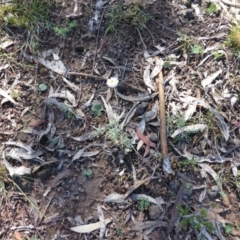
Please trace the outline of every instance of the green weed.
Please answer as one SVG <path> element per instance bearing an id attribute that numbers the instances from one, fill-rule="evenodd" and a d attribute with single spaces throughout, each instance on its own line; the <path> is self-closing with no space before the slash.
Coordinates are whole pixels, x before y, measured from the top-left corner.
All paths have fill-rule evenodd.
<path id="1" fill-rule="evenodd" d="M 71 119 L 73 116 L 73 115 L 70 109 L 66 106 L 63 106 L 65 107 L 61 107 L 63 108 L 61 109 L 63 113 L 65 118 L 67 119 Z"/>
<path id="2" fill-rule="evenodd" d="M 102 105 L 100 104 L 94 104 L 93 106 L 92 104 L 91 111 L 93 112 L 94 116 L 97 116 L 98 117 L 102 115 L 102 111 L 104 111 L 104 109 Z"/>
<path id="3" fill-rule="evenodd" d="M 193 40 L 195 39 L 185 34 L 178 33 L 179 37 L 178 40 L 182 46 L 184 51 L 190 51 L 192 46 L 193 46 L 195 40 Z"/>
<path id="4" fill-rule="evenodd" d="M 191 214 L 190 210 L 187 208 L 180 206 L 177 207 L 177 208 L 179 212 L 180 220 L 180 228 L 189 227 L 195 229 L 199 230 L 200 232 L 202 228 L 206 228 L 208 231 L 212 232 L 214 231 L 214 227 L 212 223 L 208 221 L 207 220 L 207 210 L 203 208 L 202 208 L 198 214 Z"/>
<path id="5" fill-rule="evenodd" d="M 83 175 L 89 178 L 92 178 L 93 173 L 91 169 L 87 169 L 89 170 L 83 170 Z"/>
<path id="6" fill-rule="evenodd" d="M 217 52 L 212 52 L 212 54 L 214 58 L 214 60 L 218 60 L 224 56 L 224 54 L 220 53 L 216 51 Z"/>
<path id="7" fill-rule="evenodd" d="M 139 5 L 137 4 L 131 4 L 127 9 L 125 15 L 127 22 L 131 24 L 130 25 L 137 27 L 141 30 L 143 30 L 145 26 L 145 25 L 150 19 L 150 17 L 143 13 L 140 9 Z"/>
<path id="8" fill-rule="evenodd" d="M 204 51 L 204 49 L 200 46 L 202 45 L 197 44 L 192 46 L 191 47 L 191 53 L 197 55 L 201 55 Z"/>
<path id="9" fill-rule="evenodd" d="M 223 228 L 226 234 L 231 234 L 233 230 L 232 226 L 230 225 L 223 225 Z"/>
<path id="10" fill-rule="evenodd" d="M 145 197 L 142 197 L 140 200 L 139 205 L 139 209 L 142 211 L 147 210 L 149 208 L 150 204 L 149 200 Z"/>
<path id="11" fill-rule="evenodd" d="M 191 159 L 187 159 L 182 161 L 178 161 L 177 165 L 180 167 L 188 167 L 192 168 L 196 167 L 197 163 L 197 162 L 194 158 L 194 157 Z"/>
<path id="12" fill-rule="evenodd" d="M 123 228 L 121 227 L 119 227 L 115 230 L 117 231 L 117 235 L 121 235 L 123 232 Z"/>
<path id="13" fill-rule="evenodd" d="M 219 8 L 216 4 L 212 3 L 211 4 L 206 10 L 206 12 L 208 15 L 212 15 L 219 12 L 220 9 Z"/>
<path id="14" fill-rule="evenodd" d="M 186 121 L 184 117 L 185 116 L 178 115 L 180 116 L 176 116 L 168 118 L 168 126 L 167 124 L 168 134 L 170 135 L 176 130 L 180 129 L 186 126 Z M 187 144 L 190 140 L 190 133 L 188 132 L 181 132 L 183 133 L 178 134 L 175 139 L 176 142 L 187 142 Z"/>
<path id="15" fill-rule="evenodd" d="M 58 36 L 66 38 L 71 31 L 77 26 L 77 22 L 75 21 L 67 21 L 66 26 L 64 27 L 55 27 L 53 28 L 56 35 L 58 35 Z"/>

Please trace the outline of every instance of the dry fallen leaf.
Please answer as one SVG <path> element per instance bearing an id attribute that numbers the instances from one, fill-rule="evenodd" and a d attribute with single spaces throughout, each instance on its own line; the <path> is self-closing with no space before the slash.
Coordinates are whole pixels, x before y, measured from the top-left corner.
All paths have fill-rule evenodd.
<path id="1" fill-rule="evenodd" d="M 40 125 L 46 121 L 42 119 L 31 119 L 31 120 L 28 125 L 30 126 L 28 127 L 36 127 Z"/>
<path id="2" fill-rule="evenodd" d="M 15 236 L 16 240 L 22 240 L 20 233 L 17 231 L 14 232 L 14 238 Z"/>
<path id="3" fill-rule="evenodd" d="M 82 225 L 70 228 L 73 231 L 79 233 L 89 233 L 95 230 L 100 229 L 100 222 L 98 222 L 94 223 L 85 225 Z M 112 221 L 110 218 L 104 220 L 105 225 L 106 225 Z"/>

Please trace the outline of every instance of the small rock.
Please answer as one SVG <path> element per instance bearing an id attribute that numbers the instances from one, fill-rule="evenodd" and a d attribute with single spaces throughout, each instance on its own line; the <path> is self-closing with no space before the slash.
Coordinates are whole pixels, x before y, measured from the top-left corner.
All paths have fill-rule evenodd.
<path id="1" fill-rule="evenodd" d="M 159 218 L 162 212 L 159 206 L 157 205 L 151 205 L 149 208 L 148 213 L 149 211 L 149 216 L 151 220 L 155 220 L 155 219 Z"/>
<path id="2" fill-rule="evenodd" d="M 139 115 L 143 115 L 145 112 L 145 110 L 148 105 L 148 103 L 147 102 L 143 102 L 141 103 L 140 103 L 137 109 L 138 116 Z"/>
<path id="3" fill-rule="evenodd" d="M 151 133 L 150 136 L 150 140 L 154 142 L 156 142 L 160 139 L 159 138 L 157 133 Z"/>
<path id="4" fill-rule="evenodd" d="M 208 190 L 207 193 L 210 198 L 214 198 L 219 194 L 221 190 L 219 186 L 215 185 L 211 187 L 212 188 Z"/>

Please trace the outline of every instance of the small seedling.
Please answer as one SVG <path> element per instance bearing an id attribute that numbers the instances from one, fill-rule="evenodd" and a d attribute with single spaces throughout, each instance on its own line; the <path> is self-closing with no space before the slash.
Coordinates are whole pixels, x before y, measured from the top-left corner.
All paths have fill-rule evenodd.
<path id="1" fill-rule="evenodd" d="M 139 209 L 142 211 L 147 210 L 149 208 L 150 204 L 149 200 L 145 197 L 142 197 L 140 200 L 139 205 Z"/>
<path id="2" fill-rule="evenodd" d="M 165 69 L 171 68 L 170 67 L 170 62 L 169 61 L 165 61 L 163 67 Z"/>
<path id="3" fill-rule="evenodd" d="M 214 232 L 214 227 L 212 223 L 206 220 L 207 216 L 207 210 L 203 208 L 201 210 L 200 208 L 200 213 L 196 214 L 191 214 L 190 210 L 187 208 L 181 206 L 177 206 L 180 218 L 180 228 L 186 227 L 188 226 L 199 231 L 203 228 L 205 227 L 208 230 L 212 232 L 213 230 Z"/>
<path id="4" fill-rule="evenodd" d="M 42 84 L 39 85 L 39 90 L 42 92 L 46 91 L 48 87 L 47 86 L 47 85 L 42 83 Z"/>
<path id="5" fill-rule="evenodd" d="M 211 3 L 211 5 L 206 9 L 206 13 L 209 15 L 212 15 L 219 12 L 220 9 L 219 6 L 215 5 L 217 4 Z"/>
<path id="6" fill-rule="evenodd" d="M 196 44 L 198 45 L 191 46 L 191 53 L 197 55 L 201 55 L 204 51 L 204 49 L 200 46 L 202 45 Z"/>
<path id="7" fill-rule="evenodd" d="M 178 163 L 177 164 L 181 167 L 187 167 L 194 168 L 197 164 L 197 162 L 194 158 L 194 156 L 193 158 L 189 160 L 189 159 L 184 160 L 182 161 L 178 161 Z"/>
<path id="8" fill-rule="evenodd" d="M 214 58 L 214 60 L 218 60 L 224 56 L 224 54 L 217 52 L 212 52 L 212 54 Z"/>
<path id="9" fill-rule="evenodd" d="M 62 107 L 61 111 L 62 110 L 64 114 L 64 117 L 68 119 L 72 118 L 73 114 L 72 116 L 72 113 L 68 107 L 69 106 L 64 105 L 66 106 Z"/>
<path id="10" fill-rule="evenodd" d="M 129 6 L 126 11 L 125 16 L 126 19 L 131 26 L 139 27 L 140 30 L 144 30 L 142 29 L 144 28 L 146 23 L 150 20 L 150 17 L 145 14 L 140 9 L 138 4 L 133 4 Z"/>
<path id="11" fill-rule="evenodd" d="M 223 225 L 223 228 L 226 234 L 231 234 L 233 229 L 232 230 L 232 226 L 230 225 Z"/>
<path id="12" fill-rule="evenodd" d="M 91 169 L 87 169 L 89 170 L 83 170 L 84 177 L 85 176 L 89 178 L 92 178 L 92 175 L 93 173 Z"/>
<path id="13" fill-rule="evenodd" d="M 91 111 L 92 111 L 94 115 L 98 117 L 102 115 L 102 111 L 104 111 L 104 109 L 102 105 L 100 104 L 94 104 L 93 106 L 92 104 Z"/>
<path id="14" fill-rule="evenodd" d="M 56 35 L 66 38 L 68 35 L 73 29 L 74 28 L 77 26 L 77 22 L 75 21 L 68 21 L 65 27 L 55 27 L 53 28 L 56 34 Z"/>
<path id="15" fill-rule="evenodd" d="M 38 238 L 36 237 L 31 237 L 30 240 L 38 240 Z"/>
<path id="16" fill-rule="evenodd" d="M 115 230 L 117 231 L 117 235 L 121 235 L 123 231 L 123 228 L 121 227 L 119 227 Z"/>
<path id="17" fill-rule="evenodd" d="M 189 51 L 193 45 L 194 41 L 194 38 L 191 37 L 185 34 L 178 33 L 179 37 L 177 40 L 181 43 L 182 46 L 184 51 Z"/>

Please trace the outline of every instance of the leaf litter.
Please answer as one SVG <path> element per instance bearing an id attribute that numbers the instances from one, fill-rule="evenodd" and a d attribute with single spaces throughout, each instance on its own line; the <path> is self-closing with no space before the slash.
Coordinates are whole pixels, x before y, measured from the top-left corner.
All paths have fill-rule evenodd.
<path id="1" fill-rule="evenodd" d="M 203 2 L 203 10 L 196 4 L 181 11 L 180 2 L 173 5 L 160 6 L 159 2 L 153 1 L 148 11 L 176 13 L 178 17 L 169 19 L 170 25 L 164 25 L 165 19 L 159 22 L 149 15 L 154 24 L 143 23 L 143 30 L 135 32 L 140 41 L 136 45 L 132 44 L 130 35 L 127 41 L 116 39 L 117 34 L 102 36 L 102 30 L 108 22 L 114 2 L 109 3 L 97 1 L 95 10 L 84 17 L 82 5 L 74 1 L 68 11 L 61 12 L 70 22 L 72 17 L 83 16 L 85 23 L 89 22 L 89 33 L 81 33 L 81 39 L 73 33 L 70 39 L 57 39 L 57 49 L 47 48 L 40 57 L 34 53 L 22 51 L 22 55 L 34 68 L 39 64 L 49 71 L 36 79 L 33 74 L 27 81 L 13 63 L 7 60 L 1 61 L 0 73 L 3 78 L 0 88 L 2 114 L 1 119 L 2 161 L 11 177 L 30 175 L 39 180 L 44 189 L 35 188 L 33 201 L 48 207 L 50 212 L 55 213 L 59 208 L 62 216 L 75 217 L 80 213 L 85 221 L 75 228 L 67 223 L 68 228 L 59 227 L 59 232 L 54 232 L 46 226 L 40 234 L 51 236 L 58 235 L 74 238 L 74 234 L 104 239 L 113 236 L 117 239 L 133 239 L 137 234 L 145 239 L 152 238 L 163 239 L 169 234 L 173 239 L 179 234 L 190 239 L 203 236 L 207 239 L 229 239 L 229 234 L 223 231 L 226 224 L 230 225 L 233 233 L 237 233 L 237 214 L 234 213 L 239 195 L 239 159 L 238 97 L 239 93 L 237 60 L 229 54 L 229 48 L 220 49 L 226 35 L 225 29 L 230 18 L 229 3 L 220 2 L 221 12 L 228 13 L 221 20 L 218 15 L 214 15 L 220 31 L 213 27 L 215 23 L 210 15 L 201 13 L 209 7 Z M 206 223 L 200 222 L 201 230 L 189 222 L 183 226 L 187 216 L 193 216 L 189 212 L 182 216 L 182 210 L 192 210 L 194 206 L 200 206 L 194 210 L 199 214 L 203 211 L 200 207 L 207 211 L 206 221 L 215 222 L 215 231 L 211 231 Z M 154 222 L 150 218 L 150 209 L 139 210 L 138 205 L 149 203 L 165 210 Z M 119 87 L 98 92 L 102 88 L 106 87 L 106 79 L 111 76 L 119 76 Z M 93 116 L 90 109 L 95 100 L 103 102 L 104 110 L 102 116 Z M 211 208 L 213 202 L 218 206 L 222 203 L 234 212 L 231 214 L 221 215 Z M 2 40 L 3 51 L 9 52 L 16 46 L 16 41 Z M 221 190 L 212 200 L 208 190 L 216 184 Z M 203 53 L 195 55 L 188 50 L 199 45 L 204 46 Z M 177 37 L 176 31 L 167 26 L 180 26 L 182 34 L 190 35 Z M 161 117 L 161 108 L 166 106 L 166 124 Z M 92 178 L 87 179 L 83 176 L 86 169 L 91 169 Z M 158 79 L 162 76 L 163 93 L 160 91 Z M 129 147 L 119 143 L 124 137 Z M 140 5 L 150 4 L 150 1 L 138 1 Z M 130 23 L 128 27 L 129 32 L 136 30 Z M 19 106 L 28 109 L 23 115 Z M 75 45 L 74 56 L 69 47 Z M 44 87 L 44 91 L 38 91 L 40 83 Z M 47 202 L 45 198 L 54 196 L 53 200 Z M 98 215 L 99 222 L 94 218 L 89 215 Z M 160 33 L 155 29 L 156 25 L 161 27 Z M 45 179 L 50 170 L 50 181 Z M 96 34 L 96 38 L 91 39 L 91 34 Z M 23 92 L 19 96 L 14 90 Z M 56 41 L 56 36 L 51 35 L 53 41 Z M 236 82 L 231 80 L 230 76 L 236 78 Z M 88 38 L 88 46 L 83 42 Z M 161 138 L 151 138 L 155 134 Z M 91 7 L 90 3 L 86 2 L 86 6 Z M 113 47 L 109 42 L 116 42 Z M 111 127 L 111 138 L 108 131 Z M 187 188 L 190 183 L 194 186 Z M 5 236 L 12 236 L 5 232 Z M 128 5 L 126 11 L 132 6 Z M 183 30 L 190 29 L 187 33 Z M 186 179 L 180 176 L 186 175 Z"/>

